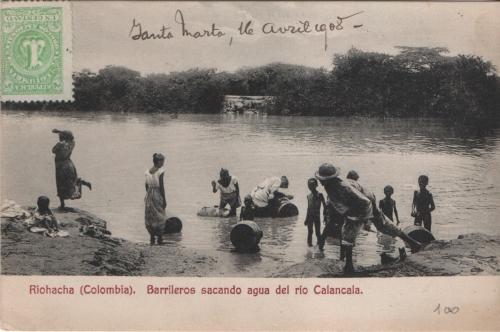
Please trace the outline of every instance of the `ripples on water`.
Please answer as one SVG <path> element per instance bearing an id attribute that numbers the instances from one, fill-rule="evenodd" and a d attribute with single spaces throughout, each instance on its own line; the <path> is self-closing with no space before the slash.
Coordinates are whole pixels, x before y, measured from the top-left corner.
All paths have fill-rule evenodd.
<path id="1" fill-rule="evenodd" d="M 115 235 L 135 241 L 147 241 L 148 237 L 143 224 L 144 172 L 150 165 L 153 152 L 164 152 L 167 156 L 166 182 L 168 209 L 180 216 L 184 223 L 183 233 L 166 239 L 170 244 L 199 249 L 208 253 L 230 253 L 224 256 L 231 268 L 251 274 L 260 271 L 271 271 L 275 261 L 293 263 L 319 254 L 306 247 L 306 227 L 302 224 L 306 209 L 307 181 L 322 163 L 328 161 L 340 166 L 344 177 L 351 168 L 358 171 L 361 183 L 373 191 L 379 199 L 383 198 L 383 187 L 390 183 L 395 189 L 394 196 L 403 225 L 411 225 L 410 211 L 413 192 L 417 187 L 417 177 L 422 173 L 430 176 L 429 190 L 433 193 L 437 208 L 433 215 L 433 231 L 437 238 L 451 239 L 465 233 L 476 232 L 500 234 L 500 225 L 496 220 L 499 211 L 500 193 L 498 187 L 500 156 L 498 145 L 500 131 L 480 132 L 453 127 L 434 119 L 375 119 L 353 118 L 285 117 L 246 115 L 180 115 L 176 120 L 167 115 L 136 115 L 79 113 L 4 112 L 1 116 L 1 139 L 2 195 L 24 204 L 34 204 L 38 195 L 48 194 L 56 206 L 54 164 L 51 149 L 58 137 L 50 132 L 54 128 L 73 130 L 76 138 L 76 147 L 72 158 L 80 175 L 93 183 L 93 192 L 84 192 L 84 198 L 69 204 L 93 212 L 109 221 L 109 228 Z M 228 232 L 236 220 L 202 218 L 195 216 L 198 208 L 218 203 L 218 195 L 211 192 L 210 181 L 216 178 L 221 167 L 226 167 L 239 178 L 243 196 L 267 176 L 286 174 L 290 180 L 290 188 L 301 213 L 296 219 L 258 221 L 264 232 L 260 253 L 248 255 L 233 254 Z M 359 264 L 378 263 L 381 251 L 396 254 L 402 243 L 386 236 L 362 232 L 356 248 L 356 258 Z M 324 255 L 331 258 L 338 257 L 338 246 L 327 245 Z"/>

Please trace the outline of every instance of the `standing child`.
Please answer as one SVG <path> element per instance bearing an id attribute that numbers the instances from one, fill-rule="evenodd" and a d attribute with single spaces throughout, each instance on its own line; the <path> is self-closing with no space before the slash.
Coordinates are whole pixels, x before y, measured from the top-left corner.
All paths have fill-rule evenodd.
<path id="1" fill-rule="evenodd" d="M 418 183 L 420 189 L 414 192 L 412 207 L 412 211 L 411 216 L 415 218 L 414 224 L 420 226 L 424 223 L 424 228 L 431 232 L 431 224 L 432 222 L 431 213 L 435 208 L 435 206 L 432 194 L 426 189 L 427 184 L 428 186 L 429 178 L 425 175 L 421 175 L 418 179 Z"/>
<path id="2" fill-rule="evenodd" d="M 396 218 L 397 225 L 401 224 L 400 223 L 396 206 L 396 204 L 395 200 L 390 197 L 393 195 L 394 191 L 393 187 L 389 185 L 388 185 L 383 188 L 385 189 L 384 190 L 385 198 L 379 201 L 379 207 L 380 209 L 384 214 L 386 216 L 392 221 L 393 221 L 393 214 Z"/>
<path id="3" fill-rule="evenodd" d="M 313 226 L 317 238 L 317 242 L 321 247 L 322 243 L 321 229 L 320 210 L 322 205 L 324 210 L 326 209 L 326 205 L 325 200 L 323 195 L 317 191 L 318 181 L 314 178 L 310 178 L 308 181 L 308 187 L 311 192 L 307 197 L 308 201 L 308 205 L 306 219 L 304 223 L 307 226 L 308 230 L 307 240 L 308 246 L 312 246 Z"/>
<path id="4" fill-rule="evenodd" d="M 346 177 L 348 179 L 355 180 L 353 181 L 358 181 L 359 179 L 359 174 L 354 170 L 350 170 L 352 171 L 349 171 Z"/>
<path id="5" fill-rule="evenodd" d="M 34 222 L 34 226 L 44 228 L 48 230 L 49 234 L 55 232 L 59 231 L 58 223 L 49 206 L 50 202 L 49 198 L 45 196 L 39 196 L 37 202 L 37 208 L 33 215 Z"/>
<path id="6" fill-rule="evenodd" d="M 254 219 L 255 211 L 252 198 L 249 194 L 245 196 L 244 201 L 244 205 L 241 209 L 240 216 L 240 221 L 246 220 L 253 221 Z"/>

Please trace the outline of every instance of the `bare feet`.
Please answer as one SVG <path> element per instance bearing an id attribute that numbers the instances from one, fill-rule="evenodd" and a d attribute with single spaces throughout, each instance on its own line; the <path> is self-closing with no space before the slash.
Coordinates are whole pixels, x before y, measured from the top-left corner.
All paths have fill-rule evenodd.
<path id="1" fill-rule="evenodd" d="M 349 265 L 345 264 L 347 265 L 344 268 L 344 274 L 346 275 L 350 275 L 354 274 L 354 269 L 353 265 Z"/>

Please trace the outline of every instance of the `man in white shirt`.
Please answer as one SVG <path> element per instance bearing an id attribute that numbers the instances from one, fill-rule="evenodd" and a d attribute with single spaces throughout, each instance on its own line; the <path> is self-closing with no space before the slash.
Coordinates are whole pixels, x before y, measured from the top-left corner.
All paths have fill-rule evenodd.
<path id="1" fill-rule="evenodd" d="M 261 210 L 256 214 L 263 216 L 267 215 L 272 216 L 273 201 L 281 197 L 286 197 L 289 199 L 293 199 L 293 196 L 288 194 L 286 190 L 288 187 L 289 182 L 286 176 L 280 177 L 271 177 L 267 178 L 260 184 L 252 190 L 251 195 L 254 204 L 257 210 Z"/>

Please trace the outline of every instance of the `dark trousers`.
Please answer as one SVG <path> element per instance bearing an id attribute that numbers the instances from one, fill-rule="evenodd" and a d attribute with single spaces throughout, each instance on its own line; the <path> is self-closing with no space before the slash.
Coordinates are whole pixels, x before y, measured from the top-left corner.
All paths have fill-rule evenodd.
<path id="1" fill-rule="evenodd" d="M 416 216 L 415 219 L 414 224 L 420 226 L 422 226 L 422 222 L 423 223 L 423 227 L 429 231 L 430 232 L 431 231 L 431 227 L 432 221 L 431 213 L 423 213 Z"/>
<path id="2" fill-rule="evenodd" d="M 326 240 L 327 237 L 330 236 L 336 239 L 341 239 L 341 232 L 343 223 L 327 222 L 323 230 L 322 237 L 323 240 Z"/>
<path id="3" fill-rule="evenodd" d="M 315 232 L 318 244 L 321 243 L 322 239 L 321 230 L 321 222 L 319 218 L 318 218 L 314 220 L 308 220 L 307 225 L 308 230 L 307 241 L 308 244 L 312 244 L 312 238 L 313 232 Z"/>

